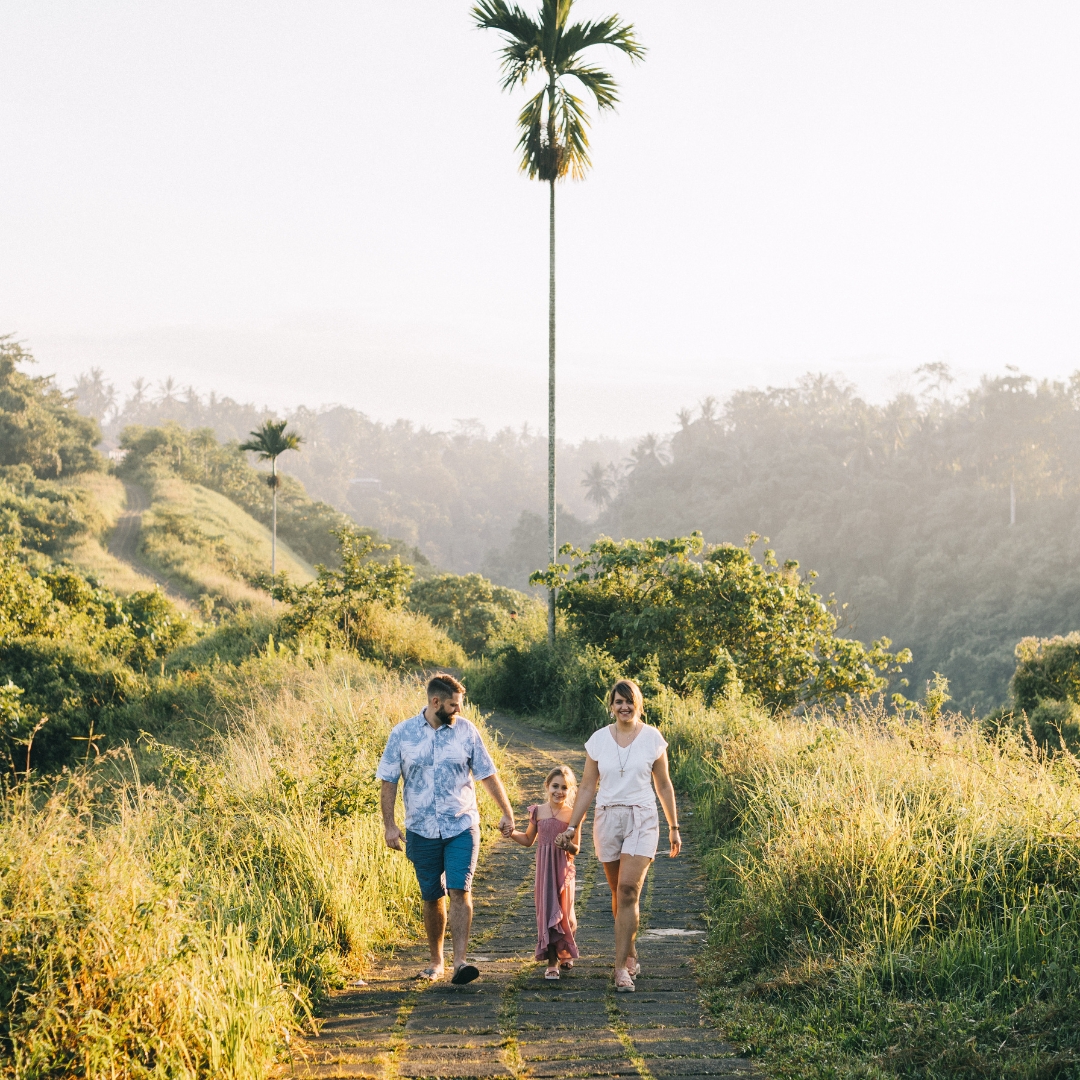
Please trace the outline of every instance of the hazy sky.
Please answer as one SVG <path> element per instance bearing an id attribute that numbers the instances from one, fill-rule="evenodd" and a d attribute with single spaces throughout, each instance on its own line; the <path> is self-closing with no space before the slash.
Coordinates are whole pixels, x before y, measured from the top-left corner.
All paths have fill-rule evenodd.
<path id="1" fill-rule="evenodd" d="M 498 90 L 494 36 L 472 29 L 465 1 L 143 2 L 5 0 L 0 16 L 0 329 L 18 333 L 62 382 L 97 364 L 124 390 L 134 377 L 165 378 L 277 406 L 342 402 L 387 420 L 400 415 L 439 425 L 474 416 L 491 426 L 545 421 L 546 190 L 516 173 L 514 118 L 521 101 Z M 842 373 L 877 398 L 918 364 L 945 359 L 968 380 L 1011 363 L 1035 374 L 1063 377 L 1080 365 L 1080 4 L 1053 2 L 617 0 L 651 52 L 636 68 L 617 55 L 601 56 L 622 80 L 623 104 L 594 126 L 594 170 L 587 182 L 559 187 L 560 415 L 565 436 L 668 430 L 678 407 L 743 386 L 785 382 L 810 369 Z M 607 13 L 609 2 L 580 0 L 582 17 Z"/>

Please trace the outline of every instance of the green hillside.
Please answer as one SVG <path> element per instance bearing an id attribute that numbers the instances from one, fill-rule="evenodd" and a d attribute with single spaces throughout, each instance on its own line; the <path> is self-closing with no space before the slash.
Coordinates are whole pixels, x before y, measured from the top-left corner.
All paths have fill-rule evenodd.
<path id="1" fill-rule="evenodd" d="M 142 563 L 186 596 L 208 607 L 207 598 L 232 610 L 269 608 L 269 594 L 258 583 L 269 574 L 271 559 L 271 531 L 223 495 L 174 477 L 158 481 L 152 489 L 149 509 L 143 513 L 137 554 Z M 277 570 L 302 585 L 314 579 L 314 568 L 294 554 L 279 537 L 277 551 Z"/>

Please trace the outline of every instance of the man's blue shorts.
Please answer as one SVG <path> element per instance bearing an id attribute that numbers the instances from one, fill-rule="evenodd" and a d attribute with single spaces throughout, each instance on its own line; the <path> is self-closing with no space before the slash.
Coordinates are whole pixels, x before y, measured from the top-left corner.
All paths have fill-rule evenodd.
<path id="1" fill-rule="evenodd" d="M 480 837 L 480 826 L 474 826 L 452 837 L 431 839 L 406 829 L 406 856 L 413 863 L 424 901 L 440 900 L 450 890 L 470 891 L 479 851 Z"/>

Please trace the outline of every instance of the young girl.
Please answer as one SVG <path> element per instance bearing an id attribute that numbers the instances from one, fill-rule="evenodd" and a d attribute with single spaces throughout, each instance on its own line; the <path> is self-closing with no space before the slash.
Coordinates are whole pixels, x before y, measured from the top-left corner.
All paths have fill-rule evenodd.
<path id="1" fill-rule="evenodd" d="M 550 771 L 544 785 L 548 800 L 545 804 L 529 806 L 529 827 L 523 832 L 513 831 L 509 837 L 526 848 L 539 838 L 536 857 L 535 899 L 538 933 L 535 959 L 547 961 L 546 980 L 560 979 L 560 968 L 569 969 L 579 954 L 574 938 L 577 922 L 574 910 L 575 880 L 574 856 L 580 849 L 580 823 L 570 844 L 564 849 L 555 846 L 554 838 L 565 831 L 572 810 L 576 788 L 576 778 L 569 766 L 559 765 Z"/>

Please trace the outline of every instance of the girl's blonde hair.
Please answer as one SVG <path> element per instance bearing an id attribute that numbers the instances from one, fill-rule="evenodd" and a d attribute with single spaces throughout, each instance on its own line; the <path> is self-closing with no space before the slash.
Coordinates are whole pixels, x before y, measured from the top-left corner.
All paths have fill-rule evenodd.
<path id="1" fill-rule="evenodd" d="M 574 771 L 567 765 L 556 765 L 547 775 L 544 782 L 545 791 L 555 777 L 561 775 L 567 787 L 566 804 L 572 808 L 575 800 L 577 788 L 577 781 Z"/>

